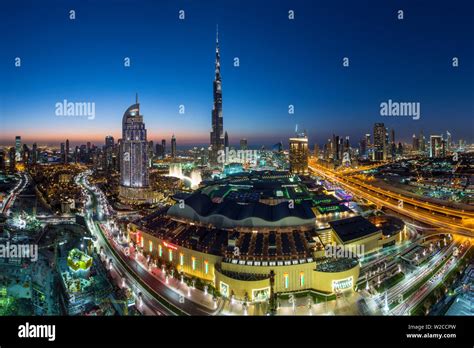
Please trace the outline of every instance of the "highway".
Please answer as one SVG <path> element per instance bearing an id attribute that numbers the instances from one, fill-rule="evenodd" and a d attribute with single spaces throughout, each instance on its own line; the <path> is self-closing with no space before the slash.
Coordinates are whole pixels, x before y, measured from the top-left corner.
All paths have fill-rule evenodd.
<path id="1" fill-rule="evenodd" d="M 171 315 L 212 315 L 217 312 L 192 301 L 184 295 L 177 289 L 173 289 L 148 271 L 145 267 L 138 262 L 132 257 L 126 255 L 124 250 L 117 242 L 107 226 L 114 225 L 111 209 L 101 191 L 89 185 L 86 178 L 89 173 L 82 173 L 77 178 L 77 182 L 85 191 L 88 196 L 88 201 L 86 209 L 86 221 L 87 227 L 91 233 L 97 237 L 97 241 L 109 260 L 113 260 L 112 265 L 117 268 L 118 272 L 135 291 L 142 294 L 144 303 L 158 314 Z M 97 212 L 98 218 L 94 220 L 94 208 Z"/>
<path id="2" fill-rule="evenodd" d="M 30 180 L 28 175 L 22 172 L 21 174 L 20 172 L 20 180 L 4 199 L 4 203 L 1 210 L 1 213 L 6 215 L 7 216 L 8 216 L 10 212 L 10 208 L 14 203 L 17 197 L 26 187 L 29 183 Z"/>
<path id="3" fill-rule="evenodd" d="M 430 213 L 423 206 L 421 210 L 418 206 L 412 206 L 403 198 L 403 204 L 400 206 L 400 194 L 394 199 L 394 194 L 371 187 L 367 188 L 367 184 L 362 185 L 358 183 L 354 184 L 346 178 L 342 178 L 325 168 L 313 164 L 308 167 L 322 177 L 332 182 L 336 183 L 347 190 L 360 197 L 379 206 L 384 206 L 397 212 L 398 213 L 424 223 L 434 226 L 449 229 L 450 232 L 470 237 L 474 237 L 474 228 L 464 225 L 461 217 L 451 218 L 441 215 L 436 215 L 435 210 L 438 211 L 440 207 L 429 204 L 430 208 L 434 211 Z"/>
<path id="4" fill-rule="evenodd" d="M 407 299 L 392 310 L 392 314 L 397 315 L 410 315 L 412 310 L 432 292 L 442 281 L 445 275 L 449 274 L 453 270 L 458 266 L 459 262 L 467 251 L 469 247 L 463 249 L 462 253 L 458 256 L 454 256 L 452 252 L 444 254 L 446 262 L 443 265 L 435 274 L 431 276 L 429 280 L 424 284 L 415 292 Z M 460 247 L 457 244 L 456 247 Z"/>

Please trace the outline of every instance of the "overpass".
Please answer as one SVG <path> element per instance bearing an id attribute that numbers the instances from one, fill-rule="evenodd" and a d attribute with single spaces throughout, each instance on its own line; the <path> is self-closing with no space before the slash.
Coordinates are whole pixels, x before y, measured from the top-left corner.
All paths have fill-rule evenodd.
<path id="1" fill-rule="evenodd" d="M 338 184 L 345 189 L 366 200 L 377 205 L 379 207 L 385 207 L 414 220 L 422 222 L 432 226 L 447 229 L 452 233 L 474 238 L 474 225 L 470 221 L 474 222 L 474 213 L 456 210 L 439 206 L 407 197 L 385 190 L 380 189 L 371 185 L 339 176 L 335 173 L 312 162 L 308 167 L 317 174 L 330 181 Z"/>

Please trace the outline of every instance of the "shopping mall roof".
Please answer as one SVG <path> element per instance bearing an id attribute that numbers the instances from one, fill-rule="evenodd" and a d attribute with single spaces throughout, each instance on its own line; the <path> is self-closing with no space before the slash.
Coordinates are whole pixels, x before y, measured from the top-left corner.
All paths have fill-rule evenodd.
<path id="1" fill-rule="evenodd" d="M 271 205 L 258 202 L 253 202 L 241 204 L 231 200 L 226 200 L 218 202 L 213 201 L 210 197 L 197 191 L 196 193 L 185 199 L 185 206 L 175 205 L 169 209 L 168 214 L 179 217 L 183 217 L 202 222 L 214 224 L 218 227 L 253 226 L 291 226 L 314 223 L 315 217 L 309 202 L 295 203 L 291 209 L 289 202 L 283 202 L 275 205 Z"/>
<path id="2" fill-rule="evenodd" d="M 332 221 L 328 223 L 338 236 L 340 240 L 344 243 L 348 242 L 368 236 L 375 233 L 379 231 L 377 227 L 369 221 L 361 216 L 355 216 L 350 218 Z"/>

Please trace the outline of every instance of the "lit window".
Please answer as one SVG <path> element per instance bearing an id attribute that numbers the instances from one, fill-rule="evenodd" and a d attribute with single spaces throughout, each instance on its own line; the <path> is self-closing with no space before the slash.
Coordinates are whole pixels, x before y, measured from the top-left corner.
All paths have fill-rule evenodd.
<path id="1" fill-rule="evenodd" d="M 151 253 L 153 249 L 153 245 L 152 241 L 149 241 L 149 250 Z"/>
<path id="2" fill-rule="evenodd" d="M 208 261 L 204 261 L 205 270 L 205 274 L 208 274 L 209 270 L 209 266 Z"/>
<path id="3" fill-rule="evenodd" d="M 304 287 L 304 283 L 305 281 L 304 276 L 304 272 L 300 272 L 300 286 L 303 287 Z"/>
<path id="4" fill-rule="evenodd" d="M 284 283 L 285 289 L 288 289 L 289 287 L 289 277 L 288 273 L 284 273 Z"/>
<path id="5" fill-rule="evenodd" d="M 192 270 L 195 270 L 196 268 L 196 261 L 195 257 L 192 257 Z"/>
<path id="6" fill-rule="evenodd" d="M 184 264 L 184 254 L 182 253 L 180 253 L 180 265 L 183 266 Z"/>
<path id="7" fill-rule="evenodd" d="M 171 262 L 173 259 L 173 252 L 170 248 L 169 250 L 169 261 Z"/>
<path id="8" fill-rule="evenodd" d="M 158 247 L 159 257 L 162 257 L 162 252 L 163 254 L 161 243 Z"/>

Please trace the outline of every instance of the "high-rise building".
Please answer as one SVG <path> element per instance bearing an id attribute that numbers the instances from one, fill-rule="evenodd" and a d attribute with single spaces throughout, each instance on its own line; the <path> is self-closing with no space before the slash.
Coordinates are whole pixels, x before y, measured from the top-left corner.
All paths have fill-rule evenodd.
<path id="1" fill-rule="evenodd" d="M 148 143 L 148 156 L 149 164 L 150 168 L 152 164 L 152 159 L 153 159 L 155 155 L 154 143 L 151 139 Z"/>
<path id="2" fill-rule="evenodd" d="M 3 172 L 6 170 L 5 157 L 5 152 L 2 150 L 0 150 L 0 171 Z"/>
<path id="3" fill-rule="evenodd" d="M 399 156 L 403 156 L 404 151 L 403 150 L 403 146 L 401 142 L 399 142 L 398 145 L 398 149 L 397 151 Z"/>
<path id="4" fill-rule="evenodd" d="M 318 159 L 319 155 L 319 147 L 317 143 L 315 144 L 314 145 L 314 149 L 313 154 L 316 159 Z"/>
<path id="5" fill-rule="evenodd" d="M 38 152 L 37 143 L 35 143 L 37 142 L 33 143 L 32 148 L 32 163 L 35 164 L 38 162 Z"/>
<path id="6" fill-rule="evenodd" d="M 9 151 L 9 172 L 11 173 L 15 173 L 16 169 L 16 160 L 17 156 L 16 149 L 17 148 L 11 147 Z"/>
<path id="7" fill-rule="evenodd" d="M 374 158 L 372 158 L 376 161 L 379 161 L 386 160 L 386 129 L 384 125 L 384 123 L 375 123 L 374 126 L 373 147 L 374 145 Z"/>
<path id="8" fill-rule="evenodd" d="M 161 159 L 164 157 L 163 150 L 163 146 L 160 144 L 156 144 L 155 147 L 155 152 L 157 157 Z"/>
<path id="9" fill-rule="evenodd" d="M 16 136 L 15 141 L 15 159 L 18 163 L 21 159 L 21 153 L 22 145 L 21 136 Z"/>
<path id="10" fill-rule="evenodd" d="M 166 155 L 166 140 L 164 139 L 163 138 L 161 142 L 162 148 L 162 158 L 164 159 Z"/>
<path id="11" fill-rule="evenodd" d="M 442 156 L 442 142 L 443 140 L 441 135 L 431 135 L 430 138 L 430 157 L 433 158 L 437 158 Z"/>
<path id="12" fill-rule="evenodd" d="M 446 144 L 446 149 L 447 151 L 451 151 L 452 145 L 452 137 L 450 132 L 448 131 L 446 131 L 447 135 Z"/>
<path id="13" fill-rule="evenodd" d="M 294 137 L 289 139 L 289 155 L 290 169 L 291 173 L 296 174 L 308 174 L 308 157 L 309 153 L 308 144 L 308 138 L 303 132 L 302 134 L 298 134 Z"/>
<path id="14" fill-rule="evenodd" d="M 419 138 L 418 140 L 419 146 L 418 148 L 420 152 L 425 153 L 426 147 L 426 143 L 425 138 L 422 131 L 420 131 Z"/>
<path id="15" fill-rule="evenodd" d="M 114 166 L 114 140 L 113 136 L 106 136 L 105 139 L 104 155 L 105 165 L 105 170 L 109 172 L 113 170 Z"/>
<path id="16" fill-rule="evenodd" d="M 146 130 L 142 115 L 140 115 L 140 106 L 137 95 L 136 103 L 130 106 L 124 113 L 122 123 L 122 137 L 120 153 L 121 157 L 120 183 L 122 187 L 129 188 L 143 188 L 149 186 L 148 160 L 147 147 L 148 147 Z"/>
<path id="17" fill-rule="evenodd" d="M 210 159 L 212 164 L 217 164 L 218 153 L 223 150 L 224 146 L 223 116 L 222 111 L 222 87 L 221 83 L 220 60 L 220 56 L 218 36 L 218 32 L 217 31 L 216 40 L 216 47 L 215 70 L 215 76 L 213 84 L 213 96 L 212 123 L 212 129 L 210 133 Z"/>
<path id="18" fill-rule="evenodd" d="M 224 141 L 224 146 L 227 150 L 229 147 L 229 140 L 227 131 L 225 132 Z"/>
<path id="19" fill-rule="evenodd" d="M 248 149 L 248 145 L 247 140 L 248 139 L 244 138 L 240 140 L 240 149 L 242 150 L 246 150 Z"/>
<path id="20" fill-rule="evenodd" d="M 23 144 L 22 157 L 22 162 L 26 165 L 28 165 L 30 161 L 30 151 L 27 145 L 28 144 Z"/>
<path id="21" fill-rule="evenodd" d="M 412 139 L 412 147 L 413 151 L 418 151 L 419 149 L 419 142 L 416 136 L 416 134 L 413 134 Z"/>
<path id="22" fill-rule="evenodd" d="M 173 133 L 171 140 L 171 157 L 174 158 L 175 158 L 177 154 L 176 151 L 176 138 L 174 134 Z"/>
<path id="23" fill-rule="evenodd" d="M 108 148 L 113 148 L 114 144 L 114 137 L 109 135 L 105 137 L 105 147 Z"/>
<path id="24" fill-rule="evenodd" d="M 359 152 L 360 156 L 364 156 L 363 157 L 367 156 L 367 142 L 366 138 L 362 138 L 359 144 Z"/>
<path id="25" fill-rule="evenodd" d="M 64 156 L 64 163 L 66 164 L 68 163 L 68 159 L 69 155 L 70 147 L 69 139 L 66 139 L 65 151 Z"/>
<path id="26" fill-rule="evenodd" d="M 395 160 L 397 152 L 397 148 L 395 140 L 395 131 L 392 127 L 390 134 L 390 155 L 392 160 Z"/>
<path id="27" fill-rule="evenodd" d="M 64 161 L 65 155 L 65 143 L 63 142 L 61 143 L 60 144 L 60 154 L 61 162 L 64 163 L 65 163 L 65 159 Z"/>

